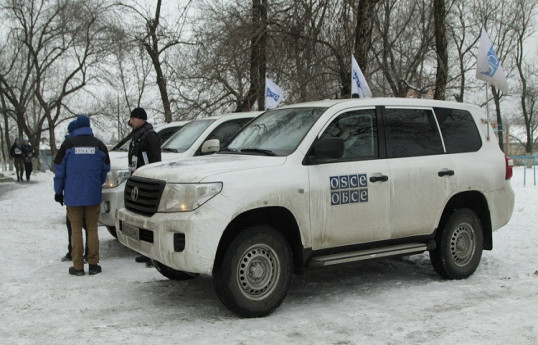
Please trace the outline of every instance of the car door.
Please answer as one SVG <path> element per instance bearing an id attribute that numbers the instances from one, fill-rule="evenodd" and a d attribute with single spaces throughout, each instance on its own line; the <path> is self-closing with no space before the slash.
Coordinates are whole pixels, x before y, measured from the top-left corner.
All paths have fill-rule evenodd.
<path id="1" fill-rule="evenodd" d="M 390 225 L 388 216 L 390 209 L 390 184 L 387 180 L 389 170 L 386 160 L 379 158 L 377 115 L 375 108 L 345 111 L 334 117 L 318 137 L 341 137 L 344 141 L 344 156 L 334 161 L 308 165 L 308 171 L 310 191 L 310 209 L 312 244 L 314 250 L 381 240 L 390 238 Z"/>
<path id="2" fill-rule="evenodd" d="M 431 109 L 406 108 L 402 107 L 386 107 L 383 112 L 384 134 L 386 138 L 388 164 L 390 169 L 391 205 L 390 219 L 393 239 L 421 235 L 431 234 L 437 226 L 441 215 L 448 199 L 455 191 L 457 187 L 454 164 L 451 157 L 445 154 L 445 149 L 440 134 L 437 122 Z"/>

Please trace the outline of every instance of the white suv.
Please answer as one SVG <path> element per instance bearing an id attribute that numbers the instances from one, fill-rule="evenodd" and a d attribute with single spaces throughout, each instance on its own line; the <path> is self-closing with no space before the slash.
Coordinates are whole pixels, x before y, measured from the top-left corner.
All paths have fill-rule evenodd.
<path id="1" fill-rule="evenodd" d="M 377 258 L 414 254 L 429 251 L 433 268 L 445 279 L 465 279 L 477 269 L 483 250 L 492 250 L 492 232 L 509 222 L 514 204 L 514 195 L 509 180 L 512 173 L 511 161 L 505 157 L 479 107 L 467 104 L 428 100 L 389 98 L 371 98 L 322 101 L 288 106 L 266 112 L 248 124 L 228 145 L 215 155 L 153 164 L 138 170 L 128 180 L 125 191 L 125 207 L 119 211 L 118 238 L 123 244 L 153 259 L 156 268 L 170 279 L 185 279 L 201 274 L 212 275 L 216 293 L 226 307 L 243 317 L 257 317 L 269 314 L 284 300 L 292 275 L 308 269 Z"/>
<path id="2" fill-rule="evenodd" d="M 226 143 L 247 123 L 263 112 L 243 112 L 218 115 L 190 121 L 182 121 L 180 127 L 174 131 L 162 145 L 161 161 L 164 161 L 214 153 L 220 149 L 220 143 Z M 118 210 L 123 206 L 123 194 L 125 186 L 125 181 L 130 175 L 127 163 L 127 152 L 111 156 L 111 171 L 107 177 L 107 181 L 111 179 L 115 182 L 110 184 L 111 188 L 106 188 L 106 182 L 103 189 L 103 199 L 101 207 L 100 222 L 105 225 L 113 236 L 117 236 L 115 225 Z"/>
<path id="3" fill-rule="evenodd" d="M 131 141 L 132 132 L 109 151 L 109 155 L 111 163 L 111 168 L 102 187 L 102 200 L 99 218 L 99 224 L 106 226 L 111 235 L 117 237 L 115 225 L 118 211 L 123 205 L 123 191 L 125 186 L 125 182 L 130 175 L 128 167 L 128 158 L 127 158 L 129 146 Z M 166 141 L 169 137 L 190 121 L 177 121 L 155 126 L 154 130 L 158 133 L 161 138 L 162 142 Z"/>

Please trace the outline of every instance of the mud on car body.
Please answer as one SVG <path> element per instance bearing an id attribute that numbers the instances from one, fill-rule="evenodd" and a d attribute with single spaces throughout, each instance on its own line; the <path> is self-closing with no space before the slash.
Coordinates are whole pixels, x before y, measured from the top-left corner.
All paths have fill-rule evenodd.
<path id="1" fill-rule="evenodd" d="M 492 232 L 509 222 L 514 204 L 514 194 L 510 185 L 511 163 L 500 150 L 480 108 L 467 104 L 431 100 L 371 98 L 323 101 L 292 105 L 268 111 L 246 125 L 227 146 L 214 155 L 152 164 L 141 168 L 128 180 L 125 190 L 125 207 L 119 211 L 118 237 L 123 244 L 153 259 L 159 272 L 172 279 L 188 279 L 200 274 L 212 275 L 216 293 L 226 307 L 242 317 L 257 317 L 269 314 L 284 300 L 293 273 L 301 273 L 308 269 L 377 258 L 416 254 L 429 251 L 433 269 L 446 279 L 465 279 L 477 269 L 483 250 L 492 250 Z"/>

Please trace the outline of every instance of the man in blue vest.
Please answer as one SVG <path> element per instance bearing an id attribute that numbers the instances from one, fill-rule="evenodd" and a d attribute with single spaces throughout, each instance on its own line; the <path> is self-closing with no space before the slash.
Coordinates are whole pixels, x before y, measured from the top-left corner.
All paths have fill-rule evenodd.
<path id="1" fill-rule="evenodd" d="M 72 258 L 73 266 L 69 268 L 69 274 L 79 276 L 84 275 L 83 247 L 82 228 L 84 218 L 86 222 L 88 234 L 87 238 L 89 271 L 90 276 L 102 272 L 99 262 L 99 241 L 97 229 L 97 225 L 102 197 L 102 185 L 105 181 L 106 175 L 110 169 L 110 160 L 106 146 L 98 139 L 93 136 L 89 116 L 81 115 L 77 117 L 72 135 L 63 142 L 54 160 L 54 179 L 55 201 L 67 205 L 67 214 L 72 227 Z"/>

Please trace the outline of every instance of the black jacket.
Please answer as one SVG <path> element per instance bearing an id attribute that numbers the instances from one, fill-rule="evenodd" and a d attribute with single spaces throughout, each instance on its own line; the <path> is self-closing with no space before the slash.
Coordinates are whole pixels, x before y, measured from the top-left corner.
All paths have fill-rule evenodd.
<path id="1" fill-rule="evenodd" d="M 153 130 L 153 126 L 147 122 L 142 127 L 133 131 L 132 139 L 129 148 L 128 159 L 129 167 L 132 172 L 141 166 L 151 163 L 161 161 L 161 137 Z M 135 163 L 133 161 L 136 156 Z"/>

